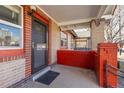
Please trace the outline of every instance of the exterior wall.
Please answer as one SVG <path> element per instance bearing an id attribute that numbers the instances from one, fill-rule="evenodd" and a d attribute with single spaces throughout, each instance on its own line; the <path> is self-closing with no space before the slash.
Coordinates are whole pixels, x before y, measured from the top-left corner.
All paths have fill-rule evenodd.
<path id="1" fill-rule="evenodd" d="M 68 49 L 72 49 L 71 43 L 72 35 L 69 33 L 67 33 L 68 38 L 67 42 L 68 40 Z"/>
<path id="2" fill-rule="evenodd" d="M 29 13 L 31 10 L 30 11 L 30 6 L 26 6 L 28 5 L 24 6 L 23 5 L 24 11 L 24 48 L 26 61 L 25 74 L 26 77 L 29 77 L 30 76 L 32 71 L 31 72 L 32 57 L 31 58 L 32 54 L 32 50 L 31 46 L 32 40 L 32 18 L 29 14 Z M 43 15 L 42 11 L 37 8 L 35 12 L 33 14 L 34 16 L 45 23 L 49 26 L 49 22 L 46 16 L 45 18 L 45 15 Z M 49 53 L 50 55 L 49 49 L 50 51 L 50 42 L 48 39 L 48 64 L 49 64 L 51 60 L 50 61 L 50 56 Z M 48 37 L 50 37 L 49 32 L 48 30 Z"/>
<path id="3" fill-rule="evenodd" d="M 17 60 L 9 61 L 5 61 L 0 63 L 0 87 L 8 87 L 13 84 L 25 78 L 25 59 L 19 59 Z"/>
<path id="4" fill-rule="evenodd" d="M 40 20 L 41 20 L 47 24 L 48 24 L 48 29 L 49 27 L 48 32 L 48 63 L 49 65 L 55 63 L 56 61 L 56 50 L 60 48 L 60 36 L 59 27 L 51 20 L 44 14 L 43 13 L 40 9 L 38 9 L 37 7 L 36 12 L 34 15 Z M 24 8 L 24 44 L 25 42 L 24 46 L 26 62 L 26 77 L 30 76 L 31 74 L 31 60 L 32 62 L 31 57 L 31 37 L 32 27 L 31 29 L 32 25 L 32 20 L 31 16 L 28 15 L 28 14 L 30 10 L 30 6 L 23 6 Z"/>
<path id="5" fill-rule="evenodd" d="M 25 63 L 25 69 L 26 67 L 25 72 L 25 76 L 28 77 L 31 75 L 31 41 L 32 37 L 31 39 L 32 35 L 31 37 L 32 29 L 32 20 L 31 16 L 28 15 L 30 14 L 28 14 L 30 10 L 30 7 L 28 6 L 23 6 L 24 14 L 24 49 L 26 62 Z"/>
<path id="6" fill-rule="evenodd" d="M 90 38 L 88 38 L 87 43 L 88 48 L 92 48 L 91 42 L 92 42 Z"/>
<path id="7" fill-rule="evenodd" d="M 71 36 L 69 32 L 68 35 L 68 49 L 71 49 Z"/>
<path id="8" fill-rule="evenodd" d="M 103 19 L 99 20 L 93 20 L 91 23 L 91 34 L 92 46 L 92 50 L 96 50 L 97 48 L 98 43 L 104 42 L 105 40 L 104 36 L 104 32 L 105 26 L 104 28 L 105 24 L 105 20 Z"/>
<path id="9" fill-rule="evenodd" d="M 51 63 L 49 64 L 53 64 L 56 63 L 57 59 L 57 52 L 56 54 L 57 51 L 60 47 L 60 30 L 57 24 L 52 21 L 51 22 Z"/>
<path id="10" fill-rule="evenodd" d="M 32 64 L 31 56 L 32 54 L 31 49 L 32 33 L 32 18 L 29 14 L 30 10 L 30 6 L 26 5 L 25 5 L 21 7 L 23 7 L 23 36 L 24 36 L 23 40 L 24 48 L 22 49 L 3 50 L 0 50 L 0 80 L 0 87 L 7 87 L 19 81 L 24 78 L 29 77 L 31 74 L 31 62 Z M 48 17 L 43 14 L 42 11 L 37 8 L 35 16 L 40 20 L 41 20 L 46 23 L 47 21 L 48 25 L 53 27 L 49 28 L 48 35 L 49 38 L 48 43 L 48 64 L 51 64 L 51 62 L 55 62 L 56 60 L 56 56 L 55 58 L 56 52 L 56 51 L 60 46 L 60 40 L 55 39 L 58 38 L 59 38 L 59 29 L 57 25 L 51 21 L 52 22 L 48 23 L 49 21 Z M 10 69 L 9 71 L 1 71 L 4 67 L 6 70 L 6 67 Z M 52 53 L 51 50 L 51 36 L 55 36 L 52 39 Z M 12 70 L 14 70 L 18 73 L 11 73 L 12 72 Z M 10 66 L 8 66 L 6 65 L 9 64 L 14 64 Z M 10 73 L 12 74 L 11 75 L 10 77 L 8 73 Z M 19 60 L 23 59 L 24 57 L 24 60 L 22 61 Z M 57 43 L 53 42 L 56 40 Z M 5 77 L 7 74 L 8 76 L 9 77 Z M 21 67 L 23 69 L 18 69 Z M 19 75 L 22 75 L 22 77 L 20 76 L 19 78 Z M 6 78 L 1 78 L 3 76 Z M 52 58 L 52 59 L 50 58 L 51 56 Z M 52 34 L 51 32 L 52 30 Z M 10 83 L 9 81 L 10 79 Z M 16 78 L 13 78 L 14 77 Z"/>
<path id="11" fill-rule="evenodd" d="M 24 52 L 24 48 L 20 48 L 22 49 L 1 49 L 0 52 L 0 87 L 7 87 L 19 81 L 24 78 L 25 78 L 25 60 L 24 56 L 25 58 Z"/>

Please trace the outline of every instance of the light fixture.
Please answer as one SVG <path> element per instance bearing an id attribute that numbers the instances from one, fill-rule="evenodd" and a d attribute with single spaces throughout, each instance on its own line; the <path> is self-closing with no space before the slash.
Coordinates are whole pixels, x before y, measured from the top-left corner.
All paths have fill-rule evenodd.
<path id="1" fill-rule="evenodd" d="M 36 6 L 32 5 L 30 7 L 31 10 L 36 11 Z"/>
<path id="2" fill-rule="evenodd" d="M 36 10 L 36 6 L 32 5 L 30 7 L 31 11 L 29 11 L 29 15 L 31 15 L 32 17 L 32 15 Z"/>

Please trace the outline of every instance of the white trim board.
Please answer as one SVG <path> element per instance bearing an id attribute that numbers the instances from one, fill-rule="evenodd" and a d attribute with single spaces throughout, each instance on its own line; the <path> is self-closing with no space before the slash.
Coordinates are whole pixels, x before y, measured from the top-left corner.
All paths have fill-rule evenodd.
<path id="1" fill-rule="evenodd" d="M 74 24 L 83 23 L 89 22 L 93 19 L 95 19 L 95 17 L 91 18 L 83 19 L 79 19 L 70 21 L 61 22 L 57 25 L 61 26 Z"/>
<path id="2" fill-rule="evenodd" d="M 47 13 L 42 9 L 40 9 L 42 8 L 38 5 L 35 6 L 39 9 L 48 17 L 58 25 L 58 22 Z"/>

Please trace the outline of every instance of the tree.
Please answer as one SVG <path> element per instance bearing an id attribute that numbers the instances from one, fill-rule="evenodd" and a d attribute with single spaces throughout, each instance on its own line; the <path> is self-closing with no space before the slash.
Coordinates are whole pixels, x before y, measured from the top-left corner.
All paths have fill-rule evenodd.
<path id="1" fill-rule="evenodd" d="M 109 19 L 105 30 L 106 41 L 108 42 L 117 43 L 120 50 L 121 49 L 122 49 L 123 44 L 124 46 L 124 17 L 123 19 L 124 13 L 124 6 L 117 6 L 117 7 L 114 14 L 110 20 Z"/>

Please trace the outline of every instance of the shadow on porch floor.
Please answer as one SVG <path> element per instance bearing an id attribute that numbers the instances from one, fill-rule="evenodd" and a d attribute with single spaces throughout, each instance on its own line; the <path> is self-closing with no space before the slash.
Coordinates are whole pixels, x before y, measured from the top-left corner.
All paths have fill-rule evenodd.
<path id="1" fill-rule="evenodd" d="M 15 87 L 19 88 L 96 88 L 100 87 L 98 86 L 95 74 L 92 70 L 90 70 L 78 68 L 68 66 L 58 65 L 54 65 L 51 70 L 55 71 L 60 73 L 60 75 L 48 86 L 41 83 L 32 81 L 33 80 L 28 80 L 24 83 L 21 84 Z"/>

